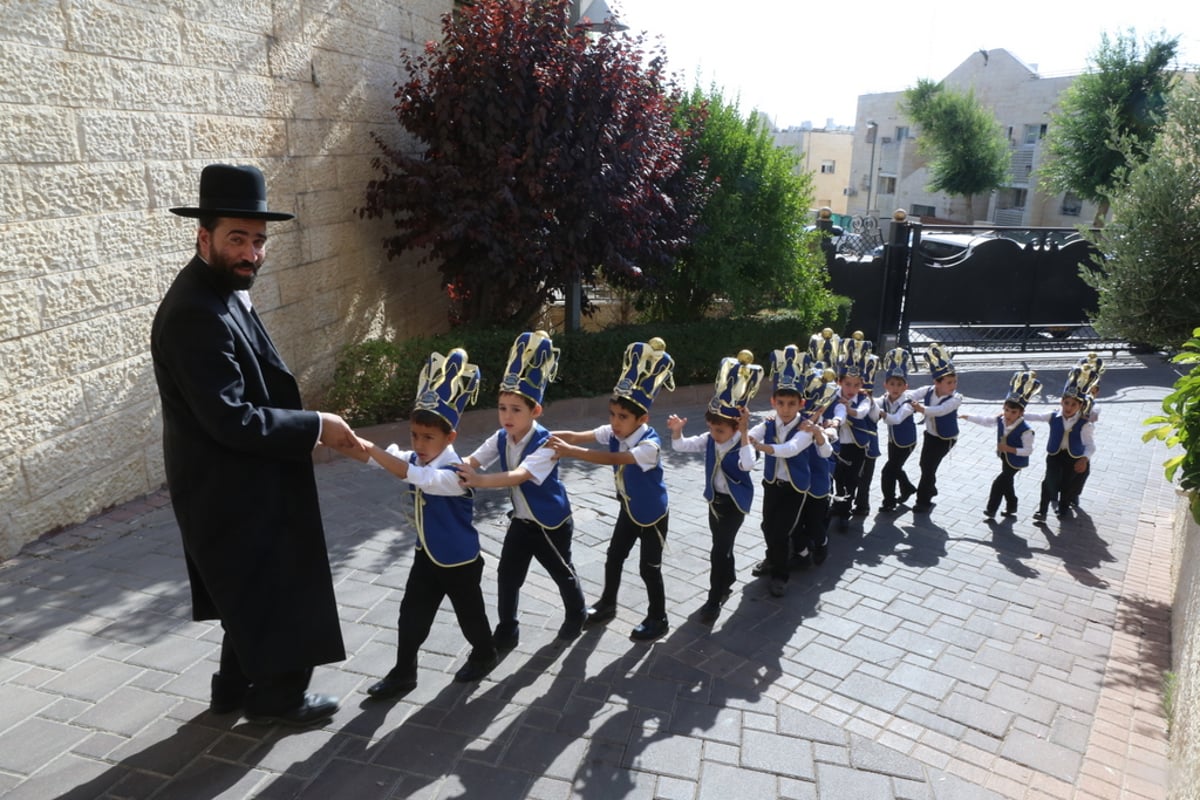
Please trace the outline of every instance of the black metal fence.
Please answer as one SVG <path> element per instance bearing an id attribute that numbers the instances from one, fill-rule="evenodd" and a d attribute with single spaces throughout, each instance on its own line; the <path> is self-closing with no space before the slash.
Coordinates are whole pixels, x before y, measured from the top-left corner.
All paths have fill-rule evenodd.
<path id="1" fill-rule="evenodd" d="M 892 222 L 872 250 L 859 254 L 829 246 L 838 240 L 832 235 L 825 247 L 833 292 L 852 298 L 850 329 L 863 331 L 876 342 L 919 346 L 922 342 L 940 341 L 956 352 L 1121 350 L 1129 343 L 1100 336 L 1089 322 L 1097 304 L 1097 292 L 1081 278 L 1081 273 L 1102 268 L 1103 256 L 1074 229 L 959 226 L 927 226 L 902 220 Z"/>

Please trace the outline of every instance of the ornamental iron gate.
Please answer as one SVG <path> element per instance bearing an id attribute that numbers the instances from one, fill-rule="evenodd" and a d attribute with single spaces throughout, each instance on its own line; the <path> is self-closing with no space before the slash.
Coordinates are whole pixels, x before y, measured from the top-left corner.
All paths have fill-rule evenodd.
<path id="1" fill-rule="evenodd" d="M 1089 323 L 1097 304 L 1097 292 L 1081 278 L 1082 271 L 1099 269 L 1103 259 L 1094 246 L 1073 229 L 1008 227 L 946 226 L 927 227 L 902 219 L 890 223 L 885 244 L 860 257 L 833 251 L 834 235 L 824 244 L 833 292 L 852 298 L 849 330 L 861 330 L 881 348 L 896 343 L 916 347 L 935 340 L 947 345 L 953 352 L 1127 350 L 1130 343 L 1101 337 Z"/>

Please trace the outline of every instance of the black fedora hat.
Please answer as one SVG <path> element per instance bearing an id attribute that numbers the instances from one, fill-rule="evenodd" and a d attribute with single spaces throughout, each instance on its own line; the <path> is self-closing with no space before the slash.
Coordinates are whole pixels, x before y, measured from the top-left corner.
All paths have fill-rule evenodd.
<path id="1" fill-rule="evenodd" d="M 207 217 L 228 217 L 279 221 L 293 219 L 294 214 L 267 210 L 265 177 L 257 167 L 244 165 L 211 164 L 202 169 L 200 181 L 200 199 L 198 207 L 176 207 L 169 210 L 176 215 L 192 218 Z"/>

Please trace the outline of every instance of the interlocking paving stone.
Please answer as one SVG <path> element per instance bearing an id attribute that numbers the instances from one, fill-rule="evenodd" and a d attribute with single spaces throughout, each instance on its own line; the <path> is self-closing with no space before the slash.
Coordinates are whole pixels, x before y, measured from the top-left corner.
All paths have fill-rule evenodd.
<path id="1" fill-rule="evenodd" d="M 665 454 L 673 512 L 664 569 L 672 631 L 653 646 L 631 643 L 626 636 L 645 610 L 635 554 L 626 564 L 617 621 L 555 650 L 557 590 L 535 564 L 522 593 L 522 644 L 478 687 L 450 681 L 467 648 L 448 608 L 443 609 L 421 657 L 419 688 L 397 704 L 368 704 L 362 692 L 394 658 L 394 625 L 414 542 L 394 478 L 356 463 L 331 458 L 316 469 L 349 659 L 317 670 L 313 689 L 342 694 L 343 707 L 328 725 L 298 735 L 207 714 L 207 680 L 216 667 L 220 627 L 190 620 L 181 550 L 165 492 L 38 542 L 0 569 L 0 738 L 27 729 L 18 754 L 37 773 L 25 780 L 0 745 L 0 791 L 15 796 L 95 796 L 116 783 L 122 796 L 325 797 L 344 784 L 360 796 L 435 798 L 493 790 L 487 797 L 705 797 L 864 798 L 965 799 L 1068 794 L 1100 727 L 1105 693 L 1129 694 L 1120 681 L 1155 681 L 1163 666 L 1134 664 L 1105 672 L 1116 630 L 1154 632 L 1169 616 L 1129 602 L 1121 591 L 1135 536 L 1170 513 L 1171 489 L 1161 485 L 1161 453 L 1140 443 L 1140 422 L 1165 394 L 1171 370 L 1124 356 L 1111 361 L 1104 388 L 1123 402 L 1102 404 L 1101 447 L 1079 519 L 1038 528 L 1028 518 L 1043 468 L 1040 458 L 1017 479 L 1024 517 L 989 525 L 979 515 L 996 462 L 987 430 L 968 425 L 940 475 L 938 504 L 931 515 L 871 516 L 832 538 L 826 565 L 794 576 L 785 599 L 773 599 L 747 572 L 764 553 L 756 504 L 734 546 L 740 582 L 711 630 L 688 619 L 706 592 L 708 538 L 701 457 Z M 615 506 L 611 469 L 568 461 L 562 468 L 576 511 L 574 558 L 589 601 L 598 595 Z M 494 615 L 495 562 L 506 525 L 504 492 L 494 492 L 477 503 L 486 565 L 483 592 Z M 1013 361 L 970 367 L 964 411 L 992 411 L 1004 395 Z M 584 429 L 607 419 L 601 398 L 547 408 L 549 426 Z M 699 421 L 712 387 L 700 385 L 660 398 L 651 421 L 658 427 L 672 410 Z M 1166 778 L 1160 755 L 1130 747 L 1125 784 L 1162 788 Z M 460 432 L 460 452 L 472 448 L 495 424 L 493 410 Z M 804 777 L 776 769 L 798 747 L 811 754 Z M 1128 714 L 1117 723 L 1151 730 L 1161 720 Z M 405 440 L 403 424 L 383 439 Z"/>

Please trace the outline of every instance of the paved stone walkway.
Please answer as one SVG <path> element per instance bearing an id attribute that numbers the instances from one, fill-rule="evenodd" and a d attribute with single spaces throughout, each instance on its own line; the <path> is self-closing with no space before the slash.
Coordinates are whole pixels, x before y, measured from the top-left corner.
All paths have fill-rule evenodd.
<path id="1" fill-rule="evenodd" d="M 1037 527 L 1030 518 L 1042 473 L 1041 458 L 1017 478 L 1023 512 L 1015 522 L 987 523 L 980 514 L 996 465 L 990 431 L 970 424 L 941 470 L 939 503 L 929 517 L 873 515 L 836 538 L 823 567 L 793 576 L 788 596 L 775 600 L 748 571 L 763 552 L 757 505 L 738 536 L 739 585 L 713 629 L 689 619 L 705 598 L 709 536 L 701 496 L 702 458 L 667 454 L 672 507 L 665 571 L 672 630 L 653 646 L 626 638 L 644 613 L 645 595 L 631 558 L 616 620 L 565 648 L 552 642 L 559 620 L 553 583 L 534 565 L 523 596 L 521 645 L 479 686 L 450 681 L 467 648 L 446 606 L 422 655 L 419 688 L 394 706 L 368 702 L 363 690 L 393 663 L 395 618 L 414 543 L 397 482 L 386 474 L 336 457 L 317 469 L 349 658 L 316 671 L 313 687 L 343 696 L 342 710 L 325 727 L 298 733 L 207 713 L 208 678 L 216 667 L 220 628 L 192 621 L 178 534 L 165 492 L 154 494 L 35 543 L 0 566 L 0 794 L 8 798 L 541 798 L 784 798 L 832 800 L 887 798 L 1160 798 L 1166 796 L 1166 737 L 1158 694 L 1169 659 L 1169 550 L 1174 494 L 1161 475 L 1162 447 L 1141 444 L 1142 419 L 1155 412 L 1175 375 L 1159 358 L 1113 358 L 1103 381 L 1098 455 L 1078 518 Z M 575 559 L 590 599 L 597 597 L 614 505 L 610 470 L 572 461 L 563 466 L 576 509 Z M 967 412 L 996 410 L 1019 359 L 959 360 Z M 485 595 L 491 600 L 507 498 L 495 491 L 478 503 L 487 560 Z M 708 386 L 662 396 L 651 419 L 665 436 L 668 412 L 690 416 L 689 433 L 701 432 Z M 545 419 L 551 427 L 583 429 L 608 419 L 603 398 L 552 404 Z M 469 413 L 458 451 L 465 454 L 496 424 L 493 411 Z M 1031 361 L 1055 398 L 1070 360 Z M 403 426 L 374 434 L 405 441 Z"/>

